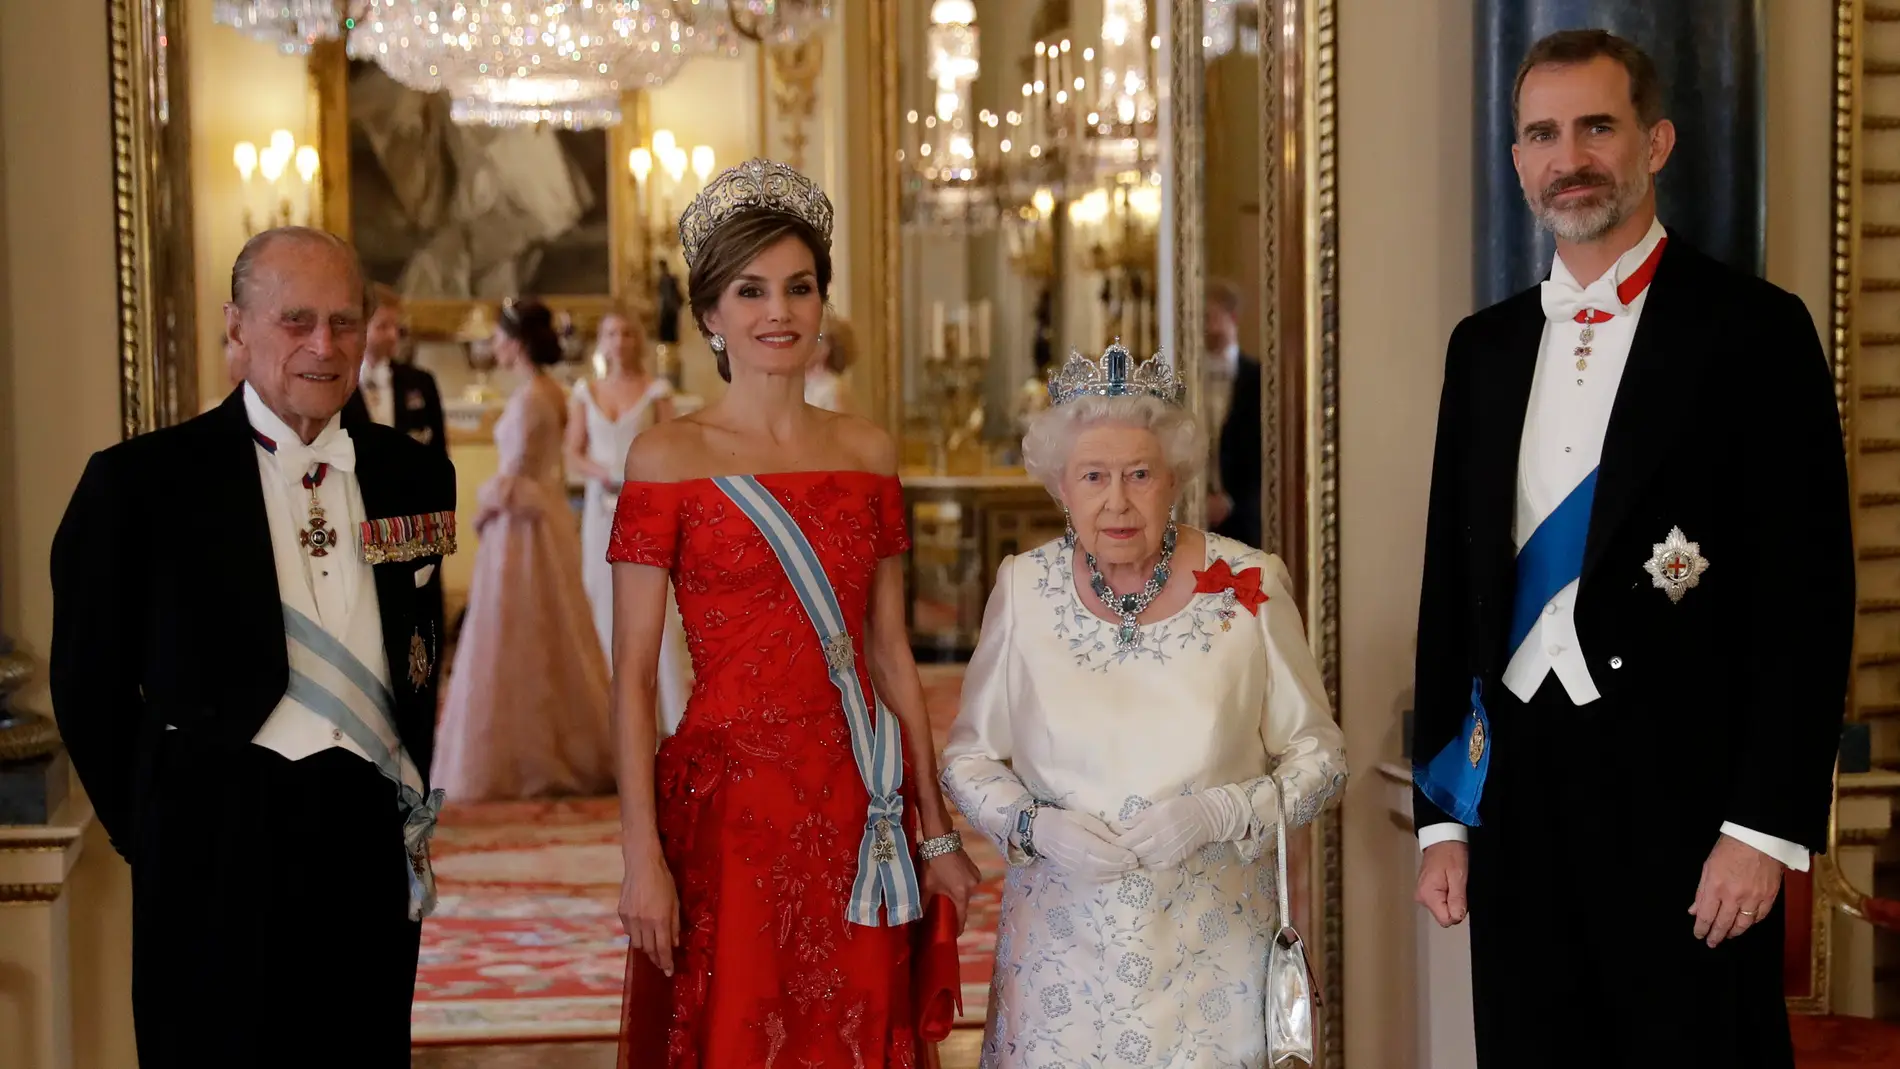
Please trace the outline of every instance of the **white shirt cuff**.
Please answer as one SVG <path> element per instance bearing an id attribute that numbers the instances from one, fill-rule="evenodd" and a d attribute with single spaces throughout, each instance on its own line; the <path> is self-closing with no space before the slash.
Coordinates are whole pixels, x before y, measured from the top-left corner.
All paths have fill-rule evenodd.
<path id="1" fill-rule="evenodd" d="M 1731 823 L 1726 822 L 1720 827 L 1720 832 L 1771 857 L 1780 862 L 1787 868 L 1794 871 L 1808 871 L 1810 866 L 1810 852 L 1801 845 L 1762 833 Z"/>
<path id="2" fill-rule="evenodd" d="M 1443 822 L 1426 826 L 1417 830 L 1420 851 L 1430 846 L 1449 841 L 1468 842 L 1468 830 L 1466 826 L 1455 822 Z"/>

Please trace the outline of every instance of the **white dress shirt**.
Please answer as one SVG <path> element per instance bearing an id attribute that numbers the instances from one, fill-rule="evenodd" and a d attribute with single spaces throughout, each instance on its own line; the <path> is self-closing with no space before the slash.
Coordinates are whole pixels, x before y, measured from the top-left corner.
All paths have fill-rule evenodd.
<path id="1" fill-rule="evenodd" d="M 366 358 L 362 364 L 359 380 L 359 387 L 364 397 L 366 407 L 373 421 L 378 424 L 393 427 L 395 423 L 395 403 L 390 365 L 387 361 L 374 361 Z"/>
<path id="2" fill-rule="evenodd" d="M 1558 255 L 1553 261 L 1550 278 L 1541 285 L 1546 315 L 1520 447 L 1514 535 L 1520 551 L 1539 525 L 1599 463 L 1614 401 L 1649 291 L 1646 287 L 1625 306 L 1616 289 L 1640 267 L 1667 234 L 1660 221 L 1654 221 L 1643 239 L 1594 282 L 1582 286 Z M 1580 580 L 1573 580 L 1549 600 L 1504 669 L 1503 683 L 1520 701 L 1528 702 L 1553 672 L 1574 705 L 1587 705 L 1600 697 L 1579 642 L 1574 615 Z M 1731 824 L 1723 824 L 1721 831 L 1801 872 L 1809 867 L 1809 852 L 1799 845 Z M 1468 829 L 1458 823 L 1440 823 L 1419 829 L 1421 848 L 1441 841 L 1466 841 Z M 1584 368 L 1576 367 L 1583 325 L 1575 321 L 1576 312 L 1588 309 L 1610 313 L 1611 318 L 1595 323 Z"/>
<path id="3" fill-rule="evenodd" d="M 356 476 L 354 445 L 336 416 L 308 446 L 246 384 L 243 395 L 252 429 L 275 443 L 275 452 L 258 443 L 255 450 L 275 557 L 280 599 L 310 618 L 341 643 L 387 687 L 390 677 L 372 568 L 361 557 L 359 524 L 366 517 Z M 286 695 L 268 717 L 252 741 L 294 761 L 333 747 L 370 759 L 360 746 L 325 718 Z M 338 541 L 323 558 L 312 557 L 298 537 L 310 520 L 310 494 L 301 482 L 320 462 L 331 465 L 315 494 Z M 422 782 L 405 754 L 402 774 L 413 786 Z"/>

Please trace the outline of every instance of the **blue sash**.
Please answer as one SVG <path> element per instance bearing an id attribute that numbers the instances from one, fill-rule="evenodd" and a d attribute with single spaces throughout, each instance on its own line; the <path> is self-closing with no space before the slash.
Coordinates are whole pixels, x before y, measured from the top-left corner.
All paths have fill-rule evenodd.
<path id="1" fill-rule="evenodd" d="M 290 662 L 290 673 L 285 695 L 327 720 L 359 746 L 378 770 L 397 786 L 397 804 L 404 817 L 403 834 L 411 920 L 419 921 L 433 912 L 437 900 L 435 882 L 427 850 L 445 794 L 439 789 L 423 794 L 418 785 L 405 781 L 405 758 L 396 726 L 394 697 L 381 679 L 340 641 L 293 606 L 282 605 Z"/>
<path id="2" fill-rule="evenodd" d="M 1551 599 L 1580 577 L 1599 469 L 1593 469 L 1539 525 L 1516 557 L 1513 611 L 1507 658 L 1515 655 Z M 1427 765 L 1414 767 L 1414 780 L 1423 794 L 1453 819 L 1471 827 L 1479 825 L 1478 811 L 1491 755 L 1489 720 L 1481 700 L 1481 680 L 1474 677 L 1468 714 L 1460 731 Z"/>
<path id="3" fill-rule="evenodd" d="M 753 521 L 777 557 L 814 628 L 828 664 L 829 676 L 840 693 L 856 765 L 869 797 L 866 826 L 859 847 L 858 869 L 847 906 L 847 921 L 866 926 L 879 926 L 879 906 L 883 906 L 883 924 L 895 926 L 922 918 L 921 893 L 903 827 L 901 730 L 894 715 L 879 701 L 875 701 L 875 720 L 855 671 L 855 649 L 833 589 L 818 556 L 788 511 L 751 476 L 724 476 L 712 481 Z"/>

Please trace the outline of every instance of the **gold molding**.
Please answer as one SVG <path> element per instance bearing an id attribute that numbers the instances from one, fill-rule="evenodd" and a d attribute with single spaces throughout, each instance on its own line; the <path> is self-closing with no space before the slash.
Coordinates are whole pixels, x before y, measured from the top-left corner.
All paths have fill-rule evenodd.
<path id="1" fill-rule="evenodd" d="M 825 57 L 822 37 L 813 37 L 796 43 L 773 46 L 769 49 L 773 100 L 776 106 L 776 117 L 784 127 L 776 132 L 785 147 L 784 163 L 802 172 L 805 167 L 805 150 L 810 140 L 807 127 L 814 113 L 817 97 L 817 83 L 824 67 Z M 768 156 L 771 141 L 767 138 Z"/>
<path id="2" fill-rule="evenodd" d="M 1190 386 L 1187 393 L 1189 411 L 1197 422 L 1203 421 L 1206 409 L 1202 382 L 1205 267 L 1206 251 L 1202 216 L 1205 209 L 1205 66 L 1202 33 L 1203 6 L 1200 0 L 1170 0 L 1165 44 L 1169 66 L 1161 83 L 1167 93 L 1165 143 L 1162 147 L 1169 230 L 1172 238 L 1165 255 L 1171 294 L 1172 335 L 1161 339 L 1161 345 L 1172 353 L 1177 374 Z M 1190 525 L 1204 526 L 1206 506 L 1205 476 L 1200 476 L 1188 487 L 1182 499 L 1183 520 Z"/>
<path id="3" fill-rule="evenodd" d="M 1831 199 L 1832 251 L 1829 323 L 1829 349 L 1848 458 L 1857 457 L 1854 389 L 1857 336 L 1853 315 L 1854 296 L 1858 286 L 1858 231 L 1859 29 L 1862 13 L 1860 0 L 1837 0 L 1834 6 L 1833 182 Z M 1853 906 L 1838 897 L 1845 886 L 1836 866 L 1833 848 L 1816 857 L 1812 873 L 1811 949 L 1808 972 L 1810 994 L 1785 999 L 1790 1012 L 1827 1014 L 1831 1007 L 1831 933 L 1833 913 L 1837 905 L 1852 912 Z M 1829 818 L 1829 836 L 1835 846 L 1846 842 L 1837 829 L 1841 779 L 1836 768 L 1834 802 Z M 1857 671 L 1849 670 L 1847 703 L 1850 720 L 1857 707 Z M 1850 498 L 1857 501 L 1858 465 L 1849 462 Z"/>
<path id="4" fill-rule="evenodd" d="M 0 853 L 54 853 L 63 852 L 79 840 L 78 834 L 37 837 L 0 838 Z"/>
<path id="5" fill-rule="evenodd" d="M 192 417 L 198 409 L 188 86 L 185 0 L 108 0 L 110 115 L 113 152 L 122 435 L 127 438 Z"/>
<path id="6" fill-rule="evenodd" d="M 1261 524 L 1263 549 L 1297 561 L 1284 528 L 1282 467 L 1290 449 L 1283 435 L 1284 377 L 1281 370 L 1285 352 L 1299 350 L 1285 344 L 1279 333 L 1282 321 L 1280 291 L 1282 272 L 1280 223 L 1283 218 L 1298 218 L 1297 212 L 1282 210 L 1282 195 L 1293 195 L 1299 184 L 1285 181 L 1282 165 L 1298 133 L 1292 120 L 1296 117 L 1283 110 L 1283 99 L 1298 99 L 1282 92 L 1281 77 L 1292 68 L 1291 62 L 1275 62 L 1280 52 L 1269 45 L 1277 40 L 1281 20 L 1278 3 L 1255 3 L 1259 49 L 1259 116 L 1262 129 L 1259 145 L 1259 282 L 1254 298 L 1259 314 L 1258 350 L 1262 376 L 1260 405 L 1262 436 Z"/>
<path id="7" fill-rule="evenodd" d="M 1308 594 L 1310 627 L 1329 701 L 1336 712 L 1341 708 L 1339 525 L 1339 332 L 1338 328 L 1337 73 L 1336 0 L 1299 0 L 1303 120 L 1300 145 L 1309 199 L 1300 220 L 1307 264 L 1303 323 L 1308 359 L 1302 411 L 1306 420 L 1308 479 L 1299 498 L 1307 501 L 1307 543 L 1304 556 L 1311 583 Z M 1325 925 L 1322 948 L 1327 967 L 1321 1035 L 1325 1037 L 1321 1069 L 1340 1069 L 1345 1063 L 1343 893 L 1343 832 L 1337 807 L 1318 820 Z"/>
<path id="8" fill-rule="evenodd" d="M 1266 548 L 1288 561 L 1330 702 L 1338 711 L 1341 697 L 1338 454 L 1337 74 L 1336 0 L 1266 0 L 1255 7 L 1260 46 L 1260 277 L 1256 294 L 1262 374 L 1262 537 Z M 1321 967 L 1320 1069 L 1337 1069 L 1344 1064 L 1343 830 L 1336 807 L 1313 821 L 1306 889 L 1319 914 L 1312 931 L 1303 932 Z"/>
<path id="9" fill-rule="evenodd" d="M 609 293 L 584 295 L 534 294 L 556 312 L 570 314 L 578 331 L 588 335 L 617 303 L 636 303 L 645 298 L 652 275 L 645 221 L 639 217 L 630 175 L 623 166 L 631 150 L 643 141 L 647 111 L 644 91 L 622 94 L 622 121 L 607 130 L 607 209 L 609 224 Z M 320 225 L 347 241 L 352 239 L 348 87 L 349 61 L 341 41 L 318 42 L 307 61 L 307 77 L 315 110 L 316 140 L 323 163 L 318 173 Z M 412 334 L 421 340 L 451 339 L 473 309 L 486 306 L 492 319 L 501 302 L 497 298 L 404 298 L 404 312 Z"/>
<path id="10" fill-rule="evenodd" d="M 900 188 L 895 156 L 898 108 L 897 0 L 865 0 L 862 18 L 845 19 L 843 46 L 847 84 L 862 90 L 846 94 L 846 187 L 851 191 L 848 254 L 851 258 L 851 314 L 866 345 L 862 365 L 871 388 L 869 410 L 895 438 L 902 435 L 902 386 L 900 236 Z"/>
<path id="11" fill-rule="evenodd" d="M 45 905 L 56 901 L 63 893 L 64 885 L 57 883 L 28 883 L 24 884 L 0 884 L 0 907 Z"/>

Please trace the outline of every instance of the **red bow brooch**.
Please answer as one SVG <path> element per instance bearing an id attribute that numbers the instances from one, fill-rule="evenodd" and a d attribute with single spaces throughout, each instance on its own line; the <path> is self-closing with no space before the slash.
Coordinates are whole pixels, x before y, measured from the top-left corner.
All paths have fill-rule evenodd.
<path id="1" fill-rule="evenodd" d="M 1232 572 L 1226 559 L 1217 559 L 1209 569 L 1192 573 L 1196 579 L 1196 592 L 1222 595 L 1218 613 L 1223 631 L 1231 630 L 1231 621 L 1238 615 L 1234 607 L 1238 603 L 1252 614 L 1258 616 L 1258 606 L 1270 599 L 1261 591 L 1262 573 L 1259 567 L 1248 568 L 1237 574 Z"/>

